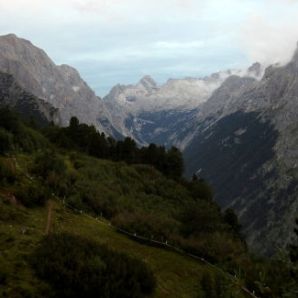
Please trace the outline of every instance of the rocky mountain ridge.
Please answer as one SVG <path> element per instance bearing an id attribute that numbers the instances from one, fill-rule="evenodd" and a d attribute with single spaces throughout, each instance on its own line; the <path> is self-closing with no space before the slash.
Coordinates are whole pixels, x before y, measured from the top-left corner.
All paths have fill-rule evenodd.
<path id="1" fill-rule="evenodd" d="M 226 79 L 232 76 L 247 77 L 259 80 L 263 73 L 263 67 L 258 63 L 256 63 L 246 70 L 231 70 L 215 73 L 208 77 L 200 78 L 170 79 L 164 84 L 160 86 L 149 76 L 145 76 L 135 85 L 116 85 L 104 99 L 106 106 L 110 113 L 114 127 L 124 135 L 129 136 L 135 139 L 141 144 L 147 144 L 151 142 L 155 142 L 168 145 L 174 144 L 183 148 L 187 142 L 180 142 L 179 138 L 175 138 L 182 133 L 175 130 L 180 128 L 174 125 L 173 120 L 185 118 L 185 122 L 190 115 L 195 114 L 200 106 L 209 99 L 213 92 L 221 86 Z M 162 117 L 157 116 L 162 114 Z M 176 127 L 174 130 L 173 125 Z"/>
<path id="2" fill-rule="evenodd" d="M 237 210 L 247 235 L 250 246 L 265 253 L 272 253 L 280 247 L 285 247 L 290 240 L 292 227 L 298 214 L 298 203 L 297 199 L 298 187 L 298 141 L 296 132 L 298 131 L 298 49 L 291 60 L 286 66 L 271 66 L 267 68 L 261 81 L 249 80 L 245 78 L 230 77 L 217 89 L 206 103 L 202 105 L 197 117 L 196 131 L 191 141 L 184 152 L 188 174 L 196 173 L 211 182 L 215 189 L 216 199 L 223 207 L 231 206 Z"/>
<path id="3" fill-rule="evenodd" d="M 77 71 L 72 67 L 65 65 L 57 66 L 48 56 L 44 51 L 33 45 L 30 41 L 19 38 L 15 34 L 11 34 L 0 37 L 0 71 L 6 73 L 12 74 L 20 86 L 27 91 L 49 103 L 60 111 L 62 125 L 67 125 L 70 118 L 75 115 L 81 122 L 94 125 L 98 130 L 111 133 L 112 128 L 108 118 L 109 113 L 106 110 L 101 98 L 97 97 L 94 92 L 82 79 Z"/>

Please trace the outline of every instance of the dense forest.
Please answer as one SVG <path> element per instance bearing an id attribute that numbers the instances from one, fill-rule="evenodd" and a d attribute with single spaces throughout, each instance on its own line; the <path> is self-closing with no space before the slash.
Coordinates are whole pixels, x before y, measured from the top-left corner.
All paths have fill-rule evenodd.
<path id="1" fill-rule="evenodd" d="M 79 150 L 85 153 L 98 158 L 107 159 L 117 161 L 124 161 L 130 164 L 148 164 L 153 166 L 168 177 L 176 179 L 182 178 L 183 170 L 183 160 L 181 152 L 177 148 L 173 147 L 168 150 L 166 150 L 164 146 L 158 146 L 154 144 L 151 144 L 147 147 L 138 148 L 136 142 L 132 139 L 128 137 L 118 141 L 110 137 L 106 137 L 104 133 L 99 133 L 94 126 L 90 126 L 85 124 L 80 124 L 78 119 L 72 116 L 69 126 L 65 128 L 58 127 L 53 125 L 49 127 L 45 130 L 45 134 L 50 141 L 62 148 Z"/>
<path id="2" fill-rule="evenodd" d="M 65 218 L 71 216 L 73 212 L 88 214 L 92 218 L 101 220 L 117 230 L 124 230 L 129 233 L 179 248 L 184 252 L 199 256 L 219 268 L 220 272 L 209 270 L 197 277 L 196 297 L 246 297 L 240 290 L 244 288 L 259 297 L 297 297 L 297 239 L 293 239 L 293 245 L 286 251 L 269 260 L 250 255 L 236 215 L 232 209 L 222 211 L 214 201 L 212 191 L 206 182 L 195 175 L 190 181 L 183 178 L 183 162 L 181 153 L 175 148 L 168 149 L 152 144 L 147 147 L 138 148 L 135 142 L 129 138 L 117 141 L 96 131 L 94 127 L 79 123 L 76 118 L 72 118 L 68 127 L 62 128 L 51 125 L 39 129 L 37 124 L 20 119 L 18 115 L 5 108 L 0 111 L 0 221 L 13 226 L 32 214 L 42 214 L 50 202 L 55 202 L 59 212 L 56 217 L 57 222 L 46 235 L 39 235 L 26 255 L 16 251 L 16 261 L 26 265 L 24 270 L 30 270 L 38 286 L 30 288 L 30 282 L 14 286 L 13 272 L 4 255 L 0 255 L 0 296 L 19 297 L 137 297 L 154 296 L 159 289 L 159 276 L 150 263 L 127 254 L 124 246 L 120 252 L 112 249 L 108 241 L 100 243 L 80 232 L 80 222 L 71 225 L 72 231 L 64 232 Z M 1 230 L 0 235 L 0 245 L 7 248 L 19 238 Z M 63 205 L 69 207 L 69 214 L 61 210 Z M 237 277 L 237 282 L 232 283 L 228 276 Z M 21 232 L 31 241 L 30 232 Z"/>

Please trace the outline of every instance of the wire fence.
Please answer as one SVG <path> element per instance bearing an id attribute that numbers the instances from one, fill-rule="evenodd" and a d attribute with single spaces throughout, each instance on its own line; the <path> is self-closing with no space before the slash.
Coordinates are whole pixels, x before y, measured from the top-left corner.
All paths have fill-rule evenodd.
<path id="1" fill-rule="evenodd" d="M 163 242 L 142 236 L 135 233 L 131 233 L 131 232 L 113 225 L 105 220 L 101 217 L 95 217 L 66 203 L 65 199 L 61 200 L 60 198 L 56 197 L 55 198 L 62 202 L 63 205 L 79 214 L 81 214 L 98 222 L 105 225 L 115 229 L 117 231 L 129 237 L 129 238 L 142 244 L 148 245 L 172 251 L 177 253 L 181 255 L 189 257 L 197 261 L 199 261 L 221 273 L 227 277 L 233 282 L 238 281 L 238 285 L 240 282 L 236 275 L 233 275 L 219 267 L 211 263 L 204 258 L 187 252 L 180 248 L 170 244 L 167 241 Z M 239 288 L 245 293 L 251 297 L 256 298 L 260 298 L 244 286 L 240 285 L 239 284 Z"/>
<path id="2" fill-rule="evenodd" d="M 164 249 L 170 250 L 180 254 L 191 258 L 197 261 L 199 261 L 211 267 L 220 272 L 229 278 L 233 282 L 238 281 L 240 282 L 236 275 L 234 276 L 228 272 L 225 271 L 221 268 L 211 263 L 204 258 L 187 252 L 180 248 L 170 244 L 167 241 L 163 242 L 142 236 L 135 234 L 137 233 L 132 233 L 124 229 L 114 226 L 109 222 L 108 222 L 101 217 L 95 217 L 85 212 L 74 207 L 66 202 L 65 199 L 60 199 L 53 193 L 52 195 L 56 200 L 61 201 L 64 206 L 78 213 L 97 221 L 97 222 L 113 228 L 117 231 L 125 235 L 134 240 L 142 243 L 148 245 L 158 247 Z M 9 156 L 15 163 L 16 168 L 28 179 L 32 181 L 35 179 L 26 172 L 22 170 L 15 156 Z M 259 298 L 254 293 L 248 290 L 245 286 L 239 285 L 240 289 L 244 292 L 251 297 L 255 298 Z"/>

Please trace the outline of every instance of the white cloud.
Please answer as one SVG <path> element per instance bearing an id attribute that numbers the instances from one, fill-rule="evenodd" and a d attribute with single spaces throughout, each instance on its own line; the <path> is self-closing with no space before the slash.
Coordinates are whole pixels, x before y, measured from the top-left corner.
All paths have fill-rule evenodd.
<path id="1" fill-rule="evenodd" d="M 273 2 L 266 0 L 264 7 L 270 7 L 272 9 L 256 11 L 257 13 L 248 17 L 246 21 L 240 28 L 240 43 L 242 46 L 242 50 L 247 53 L 251 61 L 259 61 L 266 64 L 279 63 L 287 63 L 292 57 L 298 42 L 298 1 L 294 0 L 274 0 Z M 269 1 L 272 5 L 269 6 Z"/>
<path id="2" fill-rule="evenodd" d="M 250 62 L 257 60 L 268 63 L 288 60 L 298 39 L 298 0 L 149 0 L 0 0 L 0 34 L 13 33 L 30 40 L 44 49 L 58 63 L 69 63 L 77 67 L 87 79 L 88 83 L 95 85 L 97 78 L 114 77 L 113 81 L 120 82 L 133 77 L 136 81 L 138 76 L 145 72 L 164 79 L 173 74 L 177 77 L 182 76 L 195 75 L 200 72 L 204 75 L 208 72 L 237 66 L 244 67 Z"/>
<path id="3" fill-rule="evenodd" d="M 8 0 L 0 0 L 0 7 L 1 13 L 20 15 L 24 13 L 39 21 L 43 19 L 48 20 L 52 17 L 56 17 L 53 21 L 62 16 L 67 20 L 71 20 L 79 22 L 83 20 L 100 22 L 99 21 L 131 22 L 143 19 L 144 20 L 151 19 L 166 18 L 169 16 L 174 16 L 178 18 L 182 16 L 186 17 L 185 12 L 197 15 L 200 10 L 205 4 L 207 0 L 201 0 L 197 1 L 191 0 L 165 0 L 161 1 L 157 0 L 146 1 L 138 0 Z"/>

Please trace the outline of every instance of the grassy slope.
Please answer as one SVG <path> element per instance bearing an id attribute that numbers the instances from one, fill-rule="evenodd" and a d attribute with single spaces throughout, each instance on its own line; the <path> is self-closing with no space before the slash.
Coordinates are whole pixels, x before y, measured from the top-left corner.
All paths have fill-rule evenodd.
<path id="1" fill-rule="evenodd" d="M 201 274 L 206 270 L 210 269 L 186 257 L 181 256 L 175 253 L 152 247 L 139 244 L 116 232 L 113 227 L 95 220 L 83 214 L 76 214 L 71 211 L 64 208 L 60 202 L 55 202 L 54 207 L 52 229 L 55 232 L 65 231 L 82 235 L 98 242 L 103 243 L 116 250 L 123 251 L 130 255 L 144 260 L 152 269 L 157 279 L 158 284 L 155 297 L 195 297 L 198 281 Z M 47 208 L 28 209 L 8 205 L 1 203 L 0 245 L 1 249 L 0 260 L 0 270 L 6 272 L 7 280 L 7 285 L 4 287 L 0 287 L 0 297 L 5 296 L 5 290 L 8 297 L 18 297 L 16 293 L 21 295 L 37 293 L 43 286 L 35 277 L 27 263 L 26 258 L 38 244 L 44 234 L 46 224 L 47 212 Z M 26 231 L 23 235 L 24 228 Z M 4 212 L 6 219 L 4 220 Z"/>
<path id="2" fill-rule="evenodd" d="M 78 214 L 63 206 L 60 201 L 54 201 L 54 207 L 52 219 L 52 232 L 68 232 L 85 236 L 99 243 L 103 243 L 114 249 L 145 261 L 153 271 L 157 281 L 157 287 L 154 297 L 198 297 L 199 281 L 204 273 L 208 271 L 213 274 L 215 270 L 190 258 L 182 256 L 176 253 L 140 244 L 117 232 L 108 222 L 104 223 L 97 221 L 93 218 L 84 214 Z M 44 235 L 47 221 L 47 207 L 27 208 L 6 203 L 2 199 L 9 197 L 8 193 L 13 193 L 13 186 L 0 189 L 0 297 L 41 297 L 41 291 L 46 289 L 46 285 L 36 278 L 33 271 L 28 264 L 27 259 Z M 126 184 L 130 186 L 129 195 L 138 194 L 140 185 L 137 181 L 150 185 L 161 182 L 157 179 L 156 183 L 154 177 L 161 179 L 160 175 L 148 167 L 143 176 L 133 167 L 128 166 L 123 163 L 115 163 L 108 161 L 98 160 L 81 155 L 82 162 L 90 169 L 92 174 L 89 178 L 94 175 L 99 185 L 103 185 L 109 189 L 111 185 L 119 189 Z M 26 154 L 19 154 L 14 158 L 17 176 L 22 180 L 30 183 L 31 179 L 28 170 L 33 157 Z M 64 155 L 65 160 L 70 170 L 74 170 L 68 156 Z M 167 189 L 171 189 L 172 185 L 168 180 L 161 181 L 167 184 Z M 169 207 L 172 203 L 166 202 L 164 207 Z M 157 207 L 154 212 L 160 212 Z M 236 297 L 244 297 L 240 294 Z M 121 203 L 121 195 L 119 198 Z"/>

